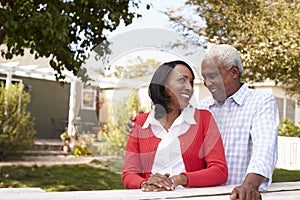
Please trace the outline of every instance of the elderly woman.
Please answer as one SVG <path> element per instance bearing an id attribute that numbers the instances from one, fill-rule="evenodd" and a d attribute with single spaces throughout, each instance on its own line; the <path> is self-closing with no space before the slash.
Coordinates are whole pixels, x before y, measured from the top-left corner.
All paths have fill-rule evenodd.
<path id="1" fill-rule="evenodd" d="M 206 110 L 199 110 L 189 106 L 189 102 L 193 94 L 193 88 L 194 74 L 190 66 L 186 63 L 182 61 L 172 61 L 161 65 L 156 71 L 153 76 L 149 88 L 149 95 L 153 104 L 153 109 L 148 113 L 143 113 L 137 116 L 134 126 L 128 139 L 122 175 L 122 179 L 124 184 L 127 189 L 135 189 L 140 188 L 144 191 L 168 191 L 173 190 L 177 187 L 198 187 L 219 185 L 226 182 L 228 174 L 222 141 L 215 121 L 210 112 Z"/>

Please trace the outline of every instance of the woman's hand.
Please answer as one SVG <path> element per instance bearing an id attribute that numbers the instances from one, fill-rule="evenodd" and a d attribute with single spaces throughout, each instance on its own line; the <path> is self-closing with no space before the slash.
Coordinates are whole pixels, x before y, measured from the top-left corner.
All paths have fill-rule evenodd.
<path id="1" fill-rule="evenodd" d="M 181 185 L 184 186 L 188 184 L 188 180 L 187 176 L 183 174 L 178 174 L 180 175 L 177 175 L 170 177 L 170 179 L 173 183 L 176 188 L 177 185 Z"/>
<path id="2" fill-rule="evenodd" d="M 175 186 L 172 180 L 169 178 L 170 174 L 167 174 L 169 173 L 163 175 L 158 173 L 157 173 L 152 176 L 145 182 L 142 185 L 141 190 L 147 192 L 153 191 L 157 192 L 162 191 L 171 191 L 175 189 Z"/>

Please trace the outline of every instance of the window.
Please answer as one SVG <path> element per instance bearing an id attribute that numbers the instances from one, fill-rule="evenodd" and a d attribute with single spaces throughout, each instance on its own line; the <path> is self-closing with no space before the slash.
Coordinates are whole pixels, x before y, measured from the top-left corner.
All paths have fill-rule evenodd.
<path id="1" fill-rule="evenodd" d="M 286 103 L 286 118 L 290 118 L 295 124 L 295 101 L 291 100 L 288 100 L 287 98 Z"/>
<path id="2" fill-rule="evenodd" d="M 96 91 L 92 89 L 83 89 L 82 92 L 82 96 L 81 107 L 82 109 L 91 110 L 95 110 L 96 108 Z"/>
<path id="3" fill-rule="evenodd" d="M 293 100 L 277 97 L 275 97 L 277 103 L 279 114 L 280 119 L 284 118 L 288 118 L 291 119 L 295 124 L 295 116 L 296 102 Z"/>
<path id="4" fill-rule="evenodd" d="M 280 119 L 285 117 L 282 116 L 284 116 L 283 113 L 284 115 L 283 109 L 284 111 L 284 99 L 282 98 L 275 97 L 278 108 L 279 113 L 279 117 Z"/>

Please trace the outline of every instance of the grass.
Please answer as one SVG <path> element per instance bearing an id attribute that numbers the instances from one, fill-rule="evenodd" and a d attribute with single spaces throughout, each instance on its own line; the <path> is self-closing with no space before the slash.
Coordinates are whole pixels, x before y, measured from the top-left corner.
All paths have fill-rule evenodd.
<path id="1" fill-rule="evenodd" d="M 0 188 L 11 188 L 34 187 L 38 187 L 46 191 L 78 191 L 101 190 L 120 189 L 124 189 L 121 178 L 121 174 L 111 171 L 106 167 L 95 166 L 97 163 L 97 161 L 92 161 L 93 166 L 89 164 L 64 165 L 46 166 L 24 166 L 20 165 L 4 166 L 0 167 Z"/>
<path id="2" fill-rule="evenodd" d="M 291 170 L 279 169 L 275 169 L 275 170 L 272 177 L 273 181 L 271 182 L 291 182 L 300 181 L 300 170 Z"/>
<path id="3" fill-rule="evenodd" d="M 0 187 L 7 188 L 11 187 L 15 188 L 30 187 L 38 187 L 46 191 L 85 191 L 96 190 L 119 189 L 124 189 L 121 178 L 121 174 L 111 171 L 112 168 L 115 171 L 120 171 L 122 163 L 121 161 L 111 159 L 106 161 L 104 166 L 101 161 L 94 160 L 89 164 L 64 165 L 46 166 L 23 166 L 21 165 L 5 166 L 0 167 Z M 273 176 L 273 182 L 285 182 L 300 181 L 300 170 L 293 170 L 275 169 Z M 110 168 L 106 167 L 110 165 Z"/>

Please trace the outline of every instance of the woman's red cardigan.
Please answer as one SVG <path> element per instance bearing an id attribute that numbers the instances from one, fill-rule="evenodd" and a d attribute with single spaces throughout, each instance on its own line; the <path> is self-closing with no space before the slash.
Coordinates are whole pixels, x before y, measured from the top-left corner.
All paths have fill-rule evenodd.
<path id="1" fill-rule="evenodd" d="M 186 172 L 182 172 L 188 177 L 188 183 L 184 187 L 199 187 L 212 186 L 222 184 L 227 181 L 228 173 L 224 152 L 224 149 L 220 134 L 215 121 L 210 112 L 206 110 L 195 109 L 194 118 L 197 124 L 192 124 L 188 130 L 183 134 L 179 136 L 181 150 Z M 128 138 L 122 176 L 122 178 L 125 188 L 130 189 L 138 189 L 143 181 L 147 181 L 150 176 L 156 152 L 160 139 L 153 134 L 150 126 L 143 130 L 142 127 L 147 118 L 150 113 L 144 113 L 137 116 L 134 127 L 131 132 Z"/>

